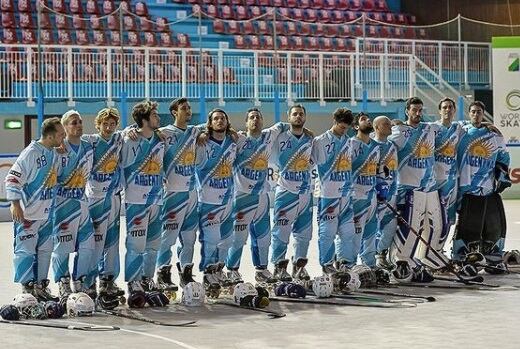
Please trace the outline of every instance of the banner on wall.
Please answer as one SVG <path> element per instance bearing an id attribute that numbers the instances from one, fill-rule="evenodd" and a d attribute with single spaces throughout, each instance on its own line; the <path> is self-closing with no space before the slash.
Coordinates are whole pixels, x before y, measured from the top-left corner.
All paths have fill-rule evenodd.
<path id="1" fill-rule="evenodd" d="M 499 127 L 504 136 L 511 158 L 511 176 L 513 183 L 513 187 L 505 191 L 503 196 L 507 198 L 520 198 L 520 36 L 510 36 L 508 37 L 493 37 L 492 42 L 493 76 L 493 100 L 494 108 L 493 113 L 495 126 Z"/>
<path id="2" fill-rule="evenodd" d="M 17 156 L 12 154 L 4 154 L 0 156 L 0 221 L 11 221 L 11 216 L 9 208 L 11 204 L 7 201 L 6 196 L 5 184 L 4 180 L 7 175 L 9 170 L 12 166 L 17 158 Z"/>

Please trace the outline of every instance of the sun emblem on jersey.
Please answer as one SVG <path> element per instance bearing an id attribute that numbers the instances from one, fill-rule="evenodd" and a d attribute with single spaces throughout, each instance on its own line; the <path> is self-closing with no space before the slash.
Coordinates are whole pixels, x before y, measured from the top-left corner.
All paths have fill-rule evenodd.
<path id="1" fill-rule="evenodd" d="M 71 188 L 84 188 L 87 182 L 89 175 L 88 171 L 84 169 L 78 169 L 74 171 L 73 171 L 69 177 L 65 180 L 64 187 Z"/>
<path id="2" fill-rule="evenodd" d="M 368 160 L 370 161 L 365 162 L 360 171 L 361 174 L 365 176 L 374 176 L 376 175 L 377 167 L 377 162 L 373 160 Z"/>
<path id="3" fill-rule="evenodd" d="M 476 140 L 470 143 L 469 147 L 468 152 L 470 156 L 479 157 L 489 159 L 491 156 L 493 152 L 492 146 L 489 142 L 479 139 Z"/>
<path id="4" fill-rule="evenodd" d="M 310 160 L 309 157 L 304 154 L 299 154 L 294 158 L 293 158 L 288 168 L 293 171 L 305 171 L 309 169 L 309 164 Z"/>
<path id="5" fill-rule="evenodd" d="M 397 169 L 397 162 L 396 158 L 392 156 L 385 162 L 385 166 L 391 171 L 393 171 Z"/>
<path id="6" fill-rule="evenodd" d="M 179 160 L 179 164 L 185 166 L 193 165 L 195 162 L 195 153 L 193 149 L 189 148 L 185 149 L 184 149 L 181 154 Z"/>
<path id="7" fill-rule="evenodd" d="M 216 168 L 215 171 L 215 177 L 218 178 L 226 178 L 231 177 L 232 173 L 232 165 L 230 160 L 224 159 L 219 164 Z"/>
<path id="8" fill-rule="evenodd" d="M 433 154 L 433 145 L 426 141 L 420 141 L 416 146 L 414 150 L 414 156 L 417 158 L 424 158 L 431 157 Z"/>
<path id="9" fill-rule="evenodd" d="M 454 143 L 449 141 L 445 143 L 440 147 L 439 146 L 438 153 L 441 155 L 448 157 L 454 157 L 456 154 L 456 148 Z"/>
<path id="10" fill-rule="evenodd" d="M 336 171 L 350 171 L 351 169 L 351 161 L 347 154 L 341 153 L 337 159 L 335 164 L 334 167 Z"/>
<path id="11" fill-rule="evenodd" d="M 157 155 L 153 155 L 147 159 L 142 166 L 141 165 L 140 171 L 148 175 L 159 175 L 161 171 L 162 163 Z"/>
<path id="12" fill-rule="evenodd" d="M 44 182 L 44 187 L 49 188 L 50 188 L 54 187 L 57 183 L 57 172 L 55 168 L 52 168 L 47 175 L 47 176 Z"/>
<path id="13" fill-rule="evenodd" d="M 268 158 L 266 154 L 262 153 L 253 157 L 250 161 L 250 167 L 254 170 L 266 170 L 268 167 Z"/>
<path id="14" fill-rule="evenodd" d="M 102 160 L 99 167 L 99 172 L 107 174 L 111 174 L 114 173 L 117 168 L 117 167 L 119 160 L 118 156 L 116 154 L 112 154 L 107 157 L 103 159 Z"/>

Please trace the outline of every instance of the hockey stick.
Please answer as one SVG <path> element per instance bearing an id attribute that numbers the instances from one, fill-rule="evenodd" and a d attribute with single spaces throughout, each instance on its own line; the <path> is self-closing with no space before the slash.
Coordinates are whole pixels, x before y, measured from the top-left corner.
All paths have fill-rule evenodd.
<path id="1" fill-rule="evenodd" d="M 398 297 L 407 298 L 425 299 L 427 302 L 435 302 L 436 298 L 432 296 L 425 296 L 410 294 L 400 293 L 388 291 L 380 290 L 369 290 L 365 290 L 356 292 L 353 292 L 353 294 L 369 294 Z"/>
<path id="2" fill-rule="evenodd" d="M 286 315 L 285 313 L 272 310 L 264 308 L 259 308 L 246 306 L 242 306 L 231 301 L 219 300 L 212 302 L 212 304 L 223 305 L 245 309 L 259 312 L 266 313 L 268 317 L 273 319 L 285 317 Z"/>
<path id="3" fill-rule="evenodd" d="M 55 322 L 51 322 L 23 321 L 15 321 L 0 319 L 0 323 L 19 325 L 33 326 L 42 327 L 64 329 L 69 330 L 92 331 L 109 331 L 120 330 L 120 328 L 115 326 L 93 325 L 82 325 L 64 324 L 60 324 Z"/>
<path id="4" fill-rule="evenodd" d="M 450 264 L 445 262 L 444 259 L 445 257 L 440 254 L 436 249 L 432 248 L 430 244 L 410 225 L 394 207 L 385 200 L 380 202 L 384 203 L 393 213 L 396 217 L 398 221 L 407 227 L 420 241 L 426 245 L 426 247 L 432 251 L 434 255 L 442 261 L 449 272 L 456 276 L 458 281 L 465 284 L 480 283 L 484 281 L 483 276 L 477 276 L 470 278 L 465 278 L 460 275 Z"/>
<path id="5" fill-rule="evenodd" d="M 120 312 L 122 311 L 113 310 L 97 309 L 96 312 L 97 312 L 118 317 L 125 318 L 138 321 L 145 322 L 161 326 L 178 327 L 188 327 L 186 326 L 193 327 L 197 321 L 193 320 L 194 321 L 189 321 L 174 323 L 169 323 L 151 319 L 140 316 L 136 314 L 128 313 Z"/>
<path id="6" fill-rule="evenodd" d="M 414 303 L 406 303 L 402 302 L 398 303 L 390 303 L 369 301 L 349 300 L 344 299 L 336 301 L 330 298 L 289 298 L 276 296 L 269 299 L 272 301 L 279 302 L 296 303 L 322 305 L 346 306 L 363 307 L 388 308 L 412 308 L 418 305 Z"/>

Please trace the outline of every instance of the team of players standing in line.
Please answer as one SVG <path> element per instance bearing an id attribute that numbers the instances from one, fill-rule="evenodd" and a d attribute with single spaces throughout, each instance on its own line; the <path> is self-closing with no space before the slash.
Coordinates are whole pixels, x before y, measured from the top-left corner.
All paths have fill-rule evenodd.
<path id="1" fill-rule="evenodd" d="M 449 260 L 440 261 L 430 248 L 442 252 L 458 203 L 462 203 L 456 230 L 452 259 L 460 262 L 469 252 L 481 252 L 489 263 L 500 267 L 505 235 L 505 219 L 498 192 L 506 187 L 509 159 L 502 137 L 481 122 L 485 108 L 481 102 L 473 102 L 469 109 L 470 123 L 454 122 L 455 103 L 447 97 L 439 103 L 440 120 L 432 123 L 421 122 L 423 101 L 413 97 L 406 102 L 406 122 L 392 126 L 392 121 L 383 115 L 371 120 L 368 115 L 341 108 L 334 111 L 332 128 L 316 138 L 305 126 L 306 110 L 301 104 L 290 107 L 287 113 L 288 123 L 278 123 L 264 130 L 262 113 L 254 107 L 246 112 L 246 133 L 236 133 L 231 127 L 227 114 L 221 109 L 211 110 L 205 125 L 189 126 L 192 114 L 188 99 L 180 98 L 171 103 L 169 110 L 175 122 L 161 129 L 156 102 L 140 102 L 131 110 L 136 126 L 116 131 L 119 121 L 118 111 L 109 107 L 100 111 L 95 120 L 98 134 L 83 135 L 81 116 L 75 110 L 44 121 L 40 140 L 32 142 L 20 155 L 6 178 L 7 197 L 10 201 L 15 233 L 14 254 L 15 282 L 21 283 L 24 291 L 44 300 L 54 298 L 49 292 L 47 275 L 50 265 L 62 299 L 73 291 L 97 296 L 96 281 L 99 277 L 99 294 L 111 297 L 125 293 L 114 284 L 119 272 L 119 214 L 121 207 L 121 191 L 125 193 L 126 231 L 124 278 L 128 285 L 129 304 L 140 304 L 152 292 L 177 289 L 171 279 L 172 247 L 179 240 L 177 267 L 182 287 L 192 281 L 193 256 L 197 229 L 201 248 L 200 271 L 204 272 L 204 285 L 207 291 L 243 282 L 239 270 L 242 251 L 249 235 L 256 280 L 263 283 L 310 279 L 305 267 L 312 233 L 312 168 L 316 165 L 319 194 L 317 209 L 319 260 L 324 272 L 334 278 L 360 262 L 368 267 L 388 270 L 396 281 L 432 281 L 432 271 L 442 269 Z M 385 202 L 397 207 L 410 224 L 430 242 L 431 248 L 425 246 L 404 226 L 399 225 Z M 279 169 L 271 228 L 268 175 L 269 161 Z M 295 242 L 291 275 L 287 270 L 289 261 L 286 257 L 290 234 Z M 268 270 L 270 248 L 274 274 Z M 357 132 L 352 138 L 346 134 L 351 126 Z M 69 272 L 69 256 L 74 255 L 73 269 Z"/>

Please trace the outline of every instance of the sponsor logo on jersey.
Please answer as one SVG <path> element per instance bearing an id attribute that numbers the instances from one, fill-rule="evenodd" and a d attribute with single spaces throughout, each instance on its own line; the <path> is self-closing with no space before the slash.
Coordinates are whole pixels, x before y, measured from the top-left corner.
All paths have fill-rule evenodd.
<path id="1" fill-rule="evenodd" d="M 11 169 L 9 172 L 9 174 L 13 175 L 17 177 L 21 177 L 21 173 Z"/>

